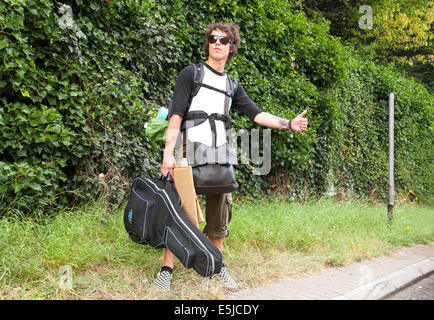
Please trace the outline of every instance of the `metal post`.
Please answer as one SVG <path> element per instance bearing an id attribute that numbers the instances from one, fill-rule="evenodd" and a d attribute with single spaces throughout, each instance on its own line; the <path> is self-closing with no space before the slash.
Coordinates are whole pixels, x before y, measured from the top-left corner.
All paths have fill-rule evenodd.
<path id="1" fill-rule="evenodd" d="M 393 217 L 394 197 L 394 94 L 392 91 L 389 95 L 389 192 L 388 215 L 388 221 L 391 225 Z"/>

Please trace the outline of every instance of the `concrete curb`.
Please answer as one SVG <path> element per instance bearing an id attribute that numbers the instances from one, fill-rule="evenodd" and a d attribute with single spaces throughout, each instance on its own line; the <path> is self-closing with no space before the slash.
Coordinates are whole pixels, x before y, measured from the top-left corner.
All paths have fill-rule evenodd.
<path id="1" fill-rule="evenodd" d="M 391 274 L 370 282 L 362 286 L 341 295 L 336 296 L 331 300 L 376 300 L 383 299 L 421 279 L 428 276 L 434 272 L 434 257 L 432 257 L 402 269 Z"/>

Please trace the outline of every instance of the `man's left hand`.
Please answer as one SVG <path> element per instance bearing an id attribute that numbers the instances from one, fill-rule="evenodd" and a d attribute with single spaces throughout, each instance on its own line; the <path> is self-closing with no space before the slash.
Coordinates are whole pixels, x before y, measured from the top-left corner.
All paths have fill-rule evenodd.
<path id="1" fill-rule="evenodd" d="M 291 128 L 292 130 L 301 132 L 306 130 L 307 129 L 308 119 L 303 117 L 306 115 L 307 111 L 308 110 L 304 110 L 303 112 L 293 119 L 292 118 L 291 124 Z"/>

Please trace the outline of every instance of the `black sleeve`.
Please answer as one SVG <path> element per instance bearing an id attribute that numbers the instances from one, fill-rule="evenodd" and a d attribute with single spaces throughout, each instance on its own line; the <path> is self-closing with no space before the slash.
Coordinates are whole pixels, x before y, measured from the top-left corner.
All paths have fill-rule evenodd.
<path id="1" fill-rule="evenodd" d="M 247 94 L 245 90 L 242 86 L 239 82 L 232 101 L 232 106 L 246 116 L 253 122 L 256 115 L 263 111 L 251 100 L 251 99 Z"/>
<path id="2" fill-rule="evenodd" d="M 181 114 L 183 117 L 187 109 L 191 93 L 193 80 L 194 76 L 194 65 L 190 65 L 181 70 L 178 76 L 175 86 L 171 108 L 170 106 L 169 111 L 168 120 L 174 114 Z"/>

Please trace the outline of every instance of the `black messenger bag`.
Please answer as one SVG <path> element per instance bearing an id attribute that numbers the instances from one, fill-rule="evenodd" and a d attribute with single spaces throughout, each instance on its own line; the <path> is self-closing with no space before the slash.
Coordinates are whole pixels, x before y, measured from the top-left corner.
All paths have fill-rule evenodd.
<path id="1" fill-rule="evenodd" d="M 238 184 L 236 180 L 234 169 L 232 164 L 206 164 L 192 167 L 193 177 L 195 189 L 197 194 L 208 194 L 225 193 L 229 193 L 233 191 L 238 188 Z"/>
<path id="2" fill-rule="evenodd" d="M 153 248 L 167 248 L 179 259 L 185 268 L 192 268 L 203 277 L 209 277 L 216 273 L 220 273 L 223 259 L 221 251 L 189 220 L 181 205 L 181 201 L 173 182 L 162 178 L 158 179 L 144 178 L 139 178 L 134 179 L 128 202 L 124 211 L 124 224 L 129 237 L 136 243 L 149 245 Z"/>

